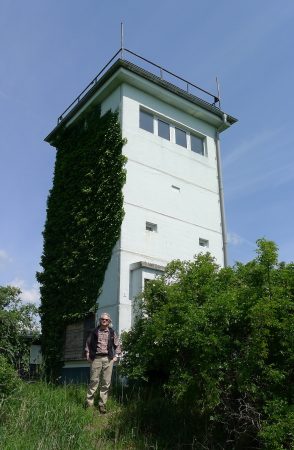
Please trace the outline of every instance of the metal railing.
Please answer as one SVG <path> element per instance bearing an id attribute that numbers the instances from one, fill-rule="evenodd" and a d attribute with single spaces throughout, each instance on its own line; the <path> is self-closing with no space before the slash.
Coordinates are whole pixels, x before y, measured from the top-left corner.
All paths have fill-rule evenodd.
<path id="1" fill-rule="evenodd" d="M 208 101 L 204 99 L 206 101 L 210 104 L 220 109 L 220 100 L 219 96 L 217 96 L 179 76 L 157 64 L 139 55 L 132 51 L 122 47 L 115 54 L 95 77 L 58 118 L 57 123 L 58 125 L 64 119 L 68 112 L 74 108 L 85 96 L 95 85 L 106 70 L 114 60 L 119 59 L 125 60 L 124 55 L 126 53 L 140 60 L 159 71 L 159 73 L 155 73 L 151 72 L 152 74 L 157 76 L 161 79 L 170 83 L 190 94 L 194 95 L 193 90 L 197 93 L 200 92 L 208 97 Z M 170 76 L 177 84 L 173 83 L 168 79 L 166 75 Z M 128 59 L 127 62 L 133 62 Z M 179 81 L 181 84 L 179 87 Z M 213 102 L 210 100 L 213 99 Z"/>

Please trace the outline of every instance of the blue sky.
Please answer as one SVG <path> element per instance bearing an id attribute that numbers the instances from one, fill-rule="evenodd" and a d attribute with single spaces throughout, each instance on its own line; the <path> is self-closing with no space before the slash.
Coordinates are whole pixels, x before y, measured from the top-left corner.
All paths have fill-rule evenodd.
<path id="1" fill-rule="evenodd" d="M 293 56 L 294 38 L 294 1 L 253 0 L 241 1 L 194 0 L 170 1 L 100 0 L 53 0 L 40 2 L 36 0 L 2 0 L 0 6 L 0 48 L 1 60 L 0 83 L 0 151 L 1 159 L 0 194 L 0 285 L 14 284 L 22 288 L 24 300 L 38 302 L 39 295 L 35 277 L 42 252 L 42 234 L 46 213 L 46 199 L 52 183 L 55 150 L 42 140 L 54 126 L 59 115 L 98 72 L 120 47 L 120 21 L 124 22 L 126 47 L 210 91 L 216 92 L 215 77 L 220 79 L 223 110 L 239 119 L 238 123 L 221 135 L 223 171 L 227 225 L 229 236 L 229 257 L 231 265 L 236 260 L 246 262 L 254 257 L 255 240 L 262 237 L 274 240 L 279 246 L 281 260 L 294 261 L 293 210 L 293 116 L 294 60 Z"/>

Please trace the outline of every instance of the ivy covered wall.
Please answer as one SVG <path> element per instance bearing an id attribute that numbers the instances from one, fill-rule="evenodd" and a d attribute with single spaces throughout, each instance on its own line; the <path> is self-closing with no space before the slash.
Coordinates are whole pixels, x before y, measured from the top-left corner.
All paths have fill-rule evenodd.
<path id="1" fill-rule="evenodd" d="M 124 214 L 122 189 L 126 178 L 124 166 L 127 159 L 121 154 L 124 143 L 117 114 L 110 111 L 101 117 L 99 107 L 90 109 L 71 125 L 62 128 L 54 142 L 57 151 L 53 183 L 48 199 L 47 208 L 47 217 L 45 225 L 43 254 L 41 260 L 42 271 L 36 274 L 41 287 L 42 350 L 44 357 L 47 377 L 54 380 L 59 374 L 62 363 L 65 328 L 67 324 L 84 317 L 96 308 L 97 301 L 103 282 L 106 269 L 111 257 L 112 250 L 120 235 L 120 229 Z"/>

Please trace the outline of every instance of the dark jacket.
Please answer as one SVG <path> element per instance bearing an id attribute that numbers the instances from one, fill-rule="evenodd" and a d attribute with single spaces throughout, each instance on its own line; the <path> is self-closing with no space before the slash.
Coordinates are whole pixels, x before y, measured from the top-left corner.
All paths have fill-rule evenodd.
<path id="1" fill-rule="evenodd" d="M 86 351 L 88 348 L 89 354 L 89 356 L 92 361 L 95 359 L 96 352 L 97 350 L 98 336 L 99 326 L 98 326 L 91 332 L 87 339 L 86 344 Z M 117 346 L 115 343 L 115 334 L 113 328 L 109 327 L 108 345 L 107 346 L 108 352 L 108 356 L 111 360 L 114 357 Z"/>

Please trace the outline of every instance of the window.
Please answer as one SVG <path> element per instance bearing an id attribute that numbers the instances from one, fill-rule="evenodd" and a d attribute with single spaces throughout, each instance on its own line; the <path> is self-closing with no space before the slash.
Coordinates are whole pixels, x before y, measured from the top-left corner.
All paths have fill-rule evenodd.
<path id="1" fill-rule="evenodd" d="M 146 222 L 146 230 L 152 232 L 157 232 L 157 224 L 156 224 L 150 222 Z"/>
<path id="2" fill-rule="evenodd" d="M 191 135 L 191 150 L 196 153 L 203 155 L 204 155 L 204 144 L 203 139 L 200 138 L 192 134 Z"/>
<path id="3" fill-rule="evenodd" d="M 167 123 L 159 119 L 158 120 L 158 135 L 163 138 L 169 140 L 170 140 L 170 125 Z"/>
<path id="4" fill-rule="evenodd" d="M 188 130 L 190 129 L 185 130 L 177 127 L 172 123 L 169 122 L 168 119 L 164 120 L 158 117 L 157 113 L 148 112 L 140 107 L 139 112 L 139 127 L 145 130 L 162 138 L 172 142 L 202 156 L 207 156 L 205 152 L 205 137 L 199 136 Z"/>
<path id="5" fill-rule="evenodd" d="M 199 246 L 205 247 L 209 247 L 209 241 L 205 239 L 201 238 L 199 238 Z"/>
<path id="6" fill-rule="evenodd" d="M 140 110 L 140 128 L 141 128 L 152 133 L 154 132 L 153 119 L 153 115 L 142 110 Z"/>
<path id="7" fill-rule="evenodd" d="M 187 139 L 186 132 L 178 128 L 175 128 L 175 136 L 176 144 L 177 144 L 186 148 L 187 148 Z"/>

